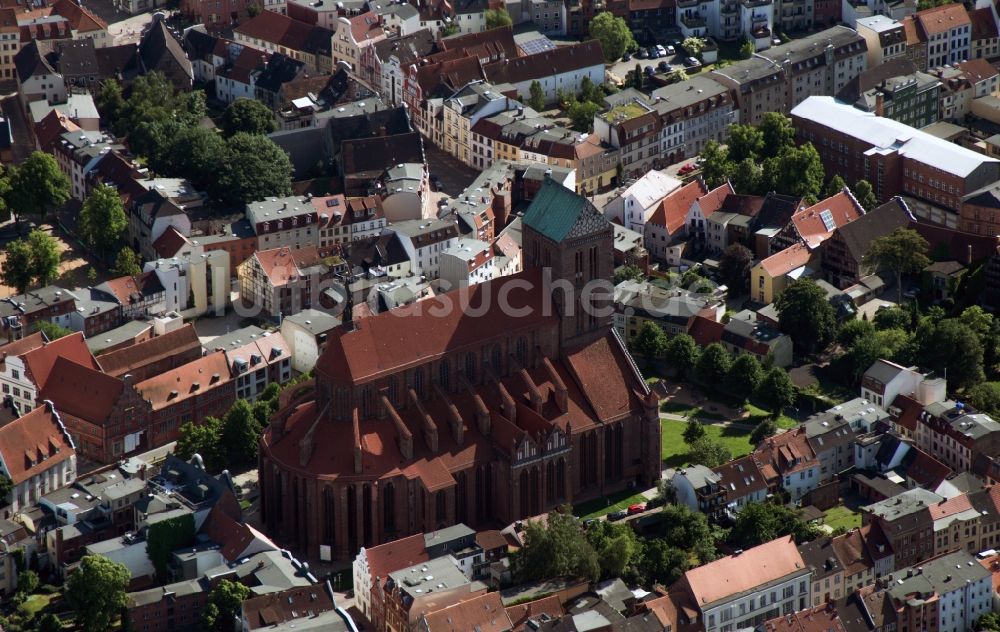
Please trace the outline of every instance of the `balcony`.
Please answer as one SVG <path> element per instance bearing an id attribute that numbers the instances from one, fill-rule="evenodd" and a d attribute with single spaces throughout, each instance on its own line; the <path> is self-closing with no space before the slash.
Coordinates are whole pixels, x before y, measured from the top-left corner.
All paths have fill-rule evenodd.
<path id="1" fill-rule="evenodd" d="M 707 22 L 705 18 L 698 16 L 692 16 L 682 15 L 680 19 L 682 26 L 691 29 L 705 28 L 707 26 Z"/>
<path id="2" fill-rule="evenodd" d="M 738 3 L 732 2 L 726 2 L 721 6 L 720 10 L 720 14 L 724 16 L 727 15 L 734 15 L 739 13 L 739 7 Z"/>
<path id="3" fill-rule="evenodd" d="M 702 0 L 677 0 L 676 3 L 677 8 L 690 8 L 699 6 L 702 2 Z"/>

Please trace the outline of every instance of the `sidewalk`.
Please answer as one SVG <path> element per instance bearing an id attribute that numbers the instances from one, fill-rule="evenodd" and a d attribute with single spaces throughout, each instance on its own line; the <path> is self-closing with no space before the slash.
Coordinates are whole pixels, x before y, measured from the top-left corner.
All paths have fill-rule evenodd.
<path id="1" fill-rule="evenodd" d="M 730 427 L 743 430 L 752 430 L 756 428 L 756 424 L 751 424 L 727 420 L 721 420 L 693 417 L 687 417 L 680 415 L 670 413 L 660 412 L 660 418 L 675 421 L 681 421 L 685 422 L 694 420 L 703 425 L 713 425 L 723 427 Z"/>

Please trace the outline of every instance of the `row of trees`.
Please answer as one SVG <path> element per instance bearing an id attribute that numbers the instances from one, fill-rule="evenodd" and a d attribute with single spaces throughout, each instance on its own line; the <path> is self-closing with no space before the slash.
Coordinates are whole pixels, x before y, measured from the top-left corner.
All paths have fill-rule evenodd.
<path id="1" fill-rule="evenodd" d="M 237 400 L 222 419 L 209 417 L 199 424 L 188 422 L 181 427 L 180 435 L 174 450 L 175 455 L 187 461 L 196 453 L 202 457 L 207 471 L 215 473 L 225 468 L 240 469 L 253 467 L 257 462 L 258 441 L 263 429 L 268 423 L 271 414 L 278 409 L 280 386 L 271 382 L 253 404 L 244 399 Z"/>
<path id="2" fill-rule="evenodd" d="M 228 107 L 219 122 L 222 134 L 201 124 L 207 115 L 204 92 L 177 93 L 170 82 L 159 72 L 136 78 L 127 99 L 116 80 L 105 80 L 96 99 L 103 119 L 110 121 L 116 135 L 127 137 L 130 150 L 145 158 L 154 172 L 187 179 L 197 188 L 206 191 L 216 200 L 229 205 L 243 204 L 256 199 L 290 194 L 292 167 L 287 154 L 264 135 L 274 130 L 274 117 L 265 105 L 250 99 L 239 99 Z"/>

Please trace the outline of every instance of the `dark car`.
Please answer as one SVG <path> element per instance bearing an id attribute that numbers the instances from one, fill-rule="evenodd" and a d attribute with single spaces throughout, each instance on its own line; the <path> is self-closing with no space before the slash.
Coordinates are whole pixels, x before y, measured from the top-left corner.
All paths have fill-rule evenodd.
<path id="1" fill-rule="evenodd" d="M 635 58 L 638 59 L 645 59 L 647 55 L 646 50 L 641 48 L 635 53 Z"/>
<path id="2" fill-rule="evenodd" d="M 630 61 L 632 57 L 630 53 L 626 52 L 622 57 L 622 61 Z"/>
<path id="3" fill-rule="evenodd" d="M 654 45 L 653 47 L 649 47 L 647 53 L 649 59 L 655 59 L 659 57 L 659 53 Z"/>
<path id="4" fill-rule="evenodd" d="M 646 506 L 647 510 L 662 506 L 665 504 L 665 498 L 657 496 L 646 502 Z"/>
<path id="5" fill-rule="evenodd" d="M 647 76 L 651 76 L 655 73 L 655 69 L 651 66 L 645 66 L 644 71 Z"/>
<path id="6" fill-rule="evenodd" d="M 664 61 L 660 61 L 657 66 L 658 71 L 661 72 L 668 72 L 670 69 L 668 62 Z"/>
<path id="7" fill-rule="evenodd" d="M 624 519 L 628 515 L 627 511 L 621 510 L 623 511 L 617 511 L 607 514 L 607 520 L 611 521 L 615 521 Z"/>
<path id="8" fill-rule="evenodd" d="M 589 529 L 590 526 L 595 523 L 596 519 L 590 518 L 592 519 L 587 519 L 583 521 L 583 525 L 585 529 Z"/>

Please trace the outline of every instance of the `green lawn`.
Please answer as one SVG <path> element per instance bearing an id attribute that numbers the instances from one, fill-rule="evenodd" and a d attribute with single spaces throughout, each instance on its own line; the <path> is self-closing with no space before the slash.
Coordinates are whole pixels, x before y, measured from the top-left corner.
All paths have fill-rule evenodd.
<path id="1" fill-rule="evenodd" d="M 633 504 L 645 502 L 646 498 L 640 493 L 633 493 L 634 490 L 627 490 L 598 499 L 580 503 L 573 506 L 573 514 L 583 519 L 596 518 L 615 511 L 624 510 L 629 506 Z"/>
<path id="2" fill-rule="evenodd" d="M 687 422 L 672 420 L 661 420 L 661 454 L 665 465 L 669 467 L 677 467 L 686 464 L 687 447 L 683 440 L 683 432 Z M 749 438 L 752 431 L 737 428 L 705 425 L 706 435 L 713 440 L 721 442 L 729 448 L 734 458 L 748 454 L 753 448 Z"/>
<path id="3" fill-rule="evenodd" d="M 40 594 L 35 594 L 31 595 L 19 606 L 19 610 L 30 617 L 34 616 L 39 612 L 46 608 L 52 600 L 60 595 L 57 593 L 52 595 Z"/>
<path id="4" fill-rule="evenodd" d="M 843 505 L 839 505 L 830 509 L 826 510 L 825 524 L 835 529 L 839 527 L 843 527 L 848 530 L 861 526 L 861 518 L 860 514 Z"/>
<path id="5" fill-rule="evenodd" d="M 685 417 L 695 417 L 705 419 L 722 421 L 727 419 L 722 415 L 707 411 L 703 408 L 698 406 L 671 402 L 664 402 L 661 406 L 661 411 L 667 413 Z"/>
<path id="6" fill-rule="evenodd" d="M 746 411 L 749 413 L 749 417 L 745 420 L 747 423 L 756 424 L 762 419 L 768 417 L 771 413 L 748 402 L 745 406 Z M 796 427 L 800 424 L 796 420 L 783 414 L 777 418 L 777 427 L 785 429 L 791 429 Z"/>

